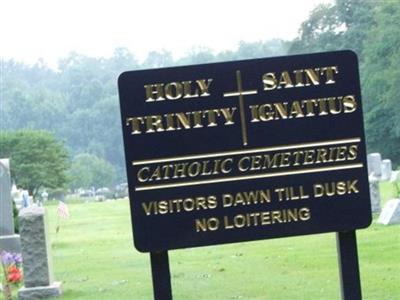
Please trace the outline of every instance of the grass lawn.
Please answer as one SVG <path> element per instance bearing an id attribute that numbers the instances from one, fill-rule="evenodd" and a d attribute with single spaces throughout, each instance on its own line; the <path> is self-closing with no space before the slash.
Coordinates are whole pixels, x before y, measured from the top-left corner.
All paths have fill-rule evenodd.
<path id="1" fill-rule="evenodd" d="M 214 299 L 218 300 L 227 299 L 340 299 L 335 233 L 234 244 L 212 247 L 205 247 L 174 251 L 170 251 L 170 264 L 174 299 Z M 112 202 L 69 204 L 71 219 L 62 221 L 59 233 L 55 233 L 57 222 L 55 205 L 48 206 L 55 273 L 55 278 L 63 283 L 64 294 L 61 299 L 116 299 L 152 299 L 151 273 L 149 255 L 140 253 L 133 248 L 130 225 L 129 204 L 126 199 Z M 363 299 L 380 300 L 400 300 L 400 226 L 383 226 L 374 222 L 368 229 L 357 231 L 363 295 Z M 382 185 L 383 203 L 391 196 L 390 185 Z"/>

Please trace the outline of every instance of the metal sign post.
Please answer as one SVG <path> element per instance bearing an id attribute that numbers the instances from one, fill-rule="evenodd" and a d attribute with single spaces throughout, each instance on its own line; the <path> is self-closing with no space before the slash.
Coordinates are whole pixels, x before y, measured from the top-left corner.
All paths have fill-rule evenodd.
<path id="1" fill-rule="evenodd" d="M 153 288 L 154 300 L 172 300 L 172 292 L 171 285 L 169 264 L 168 253 L 167 251 L 162 251 L 160 252 L 151 252 L 150 255 L 152 272 Z"/>
<path id="2" fill-rule="evenodd" d="M 337 246 L 339 269 L 341 290 L 341 294 L 342 300 L 362 300 L 360 277 L 358 259 L 357 247 L 356 234 L 355 229 L 351 231 L 343 232 L 339 232 L 336 234 L 337 240 Z"/>

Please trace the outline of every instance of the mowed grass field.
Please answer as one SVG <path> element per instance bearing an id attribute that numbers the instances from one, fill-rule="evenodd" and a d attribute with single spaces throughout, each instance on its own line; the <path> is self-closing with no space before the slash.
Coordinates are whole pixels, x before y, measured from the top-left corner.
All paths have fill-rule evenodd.
<path id="1" fill-rule="evenodd" d="M 172 283 L 174 299 L 214 299 L 218 300 L 223 299 L 340 299 L 335 233 L 260 241 L 172 251 L 169 252 Z M 60 231 L 56 234 L 57 221 L 55 204 L 48 207 L 53 259 L 56 279 L 63 282 L 64 294 L 61 299 L 96 299 L 152 299 L 152 287 L 149 255 L 140 253 L 133 248 L 128 199 L 108 202 L 69 204 L 70 219 L 60 221 Z M 376 217 L 373 223 L 368 229 L 357 231 L 363 299 L 380 300 L 400 300 L 400 225 L 392 226 L 376 225 Z M 391 196 L 391 185 L 383 185 L 382 194 L 385 200 Z"/>

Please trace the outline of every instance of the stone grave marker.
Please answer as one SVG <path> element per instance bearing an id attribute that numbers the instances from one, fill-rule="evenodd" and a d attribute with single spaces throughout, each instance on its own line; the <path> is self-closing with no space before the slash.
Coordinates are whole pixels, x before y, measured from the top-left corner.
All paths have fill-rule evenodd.
<path id="1" fill-rule="evenodd" d="M 390 182 L 393 182 L 391 183 L 398 181 L 400 181 L 400 171 L 392 171 L 391 178 L 390 177 Z"/>
<path id="2" fill-rule="evenodd" d="M 12 204 L 11 193 L 11 181 L 9 163 L 9 159 L 0 159 L 0 251 L 2 250 L 10 252 L 20 252 L 20 242 L 19 235 L 14 234 L 13 206 Z"/>
<path id="3" fill-rule="evenodd" d="M 374 213 L 379 213 L 381 210 L 381 204 L 380 206 L 381 201 L 380 196 L 379 179 L 373 175 L 373 172 L 369 177 L 369 187 L 370 191 L 371 207 L 371 212 Z"/>
<path id="4" fill-rule="evenodd" d="M 61 282 L 54 282 L 50 244 L 48 232 L 47 217 L 45 208 L 36 206 L 31 206 L 21 210 L 19 217 L 20 225 L 21 244 L 23 261 L 24 275 L 24 287 L 19 290 L 18 295 L 18 300 L 39 299 L 50 297 L 56 297 L 61 295 Z"/>
<path id="5" fill-rule="evenodd" d="M 380 196 L 379 181 L 382 180 L 382 161 L 380 153 L 372 153 L 367 155 L 367 159 L 369 178 L 369 182 L 371 205 L 371 213 L 378 213 L 381 211 L 381 207 L 380 203 L 381 201 Z"/>
<path id="6" fill-rule="evenodd" d="M 389 181 L 391 179 L 392 171 L 392 164 L 390 159 L 385 159 L 383 160 L 382 161 L 381 169 L 382 171 L 382 180 L 385 181 Z"/>
<path id="7" fill-rule="evenodd" d="M 382 174 L 382 168 L 381 170 L 382 161 L 380 153 L 371 153 L 367 155 L 368 174 L 372 174 L 372 172 L 374 176 L 380 178 Z"/>
<path id="8" fill-rule="evenodd" d="M 386 225 L 396 224 L 400 224 L 400 199 L 392 199 L 387 202 L 382 211 L 379 217 L 377 222 Z"/>

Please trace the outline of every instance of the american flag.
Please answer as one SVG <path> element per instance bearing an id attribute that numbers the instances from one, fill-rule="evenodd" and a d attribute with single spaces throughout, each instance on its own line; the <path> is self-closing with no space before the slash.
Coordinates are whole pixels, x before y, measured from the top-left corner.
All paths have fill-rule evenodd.
<path id="1" fill-rule="evenodd" d="M 60 218 L 67 219 L 69 218 L 69 212 L 68 207 L 66 203 L 62 201 L 59 201 L 59 204 L 57 208 L 57 214 Z"/>

